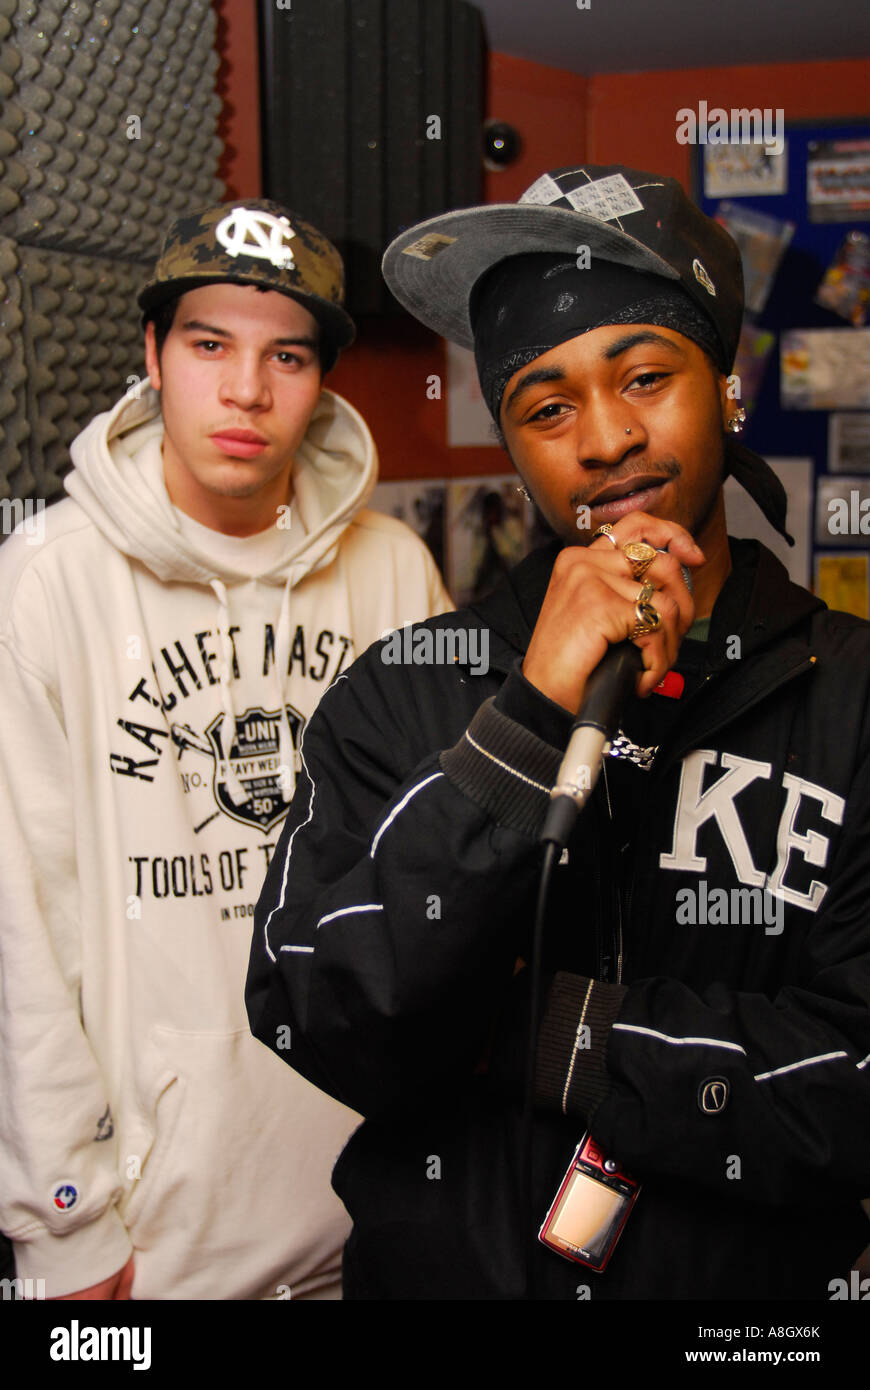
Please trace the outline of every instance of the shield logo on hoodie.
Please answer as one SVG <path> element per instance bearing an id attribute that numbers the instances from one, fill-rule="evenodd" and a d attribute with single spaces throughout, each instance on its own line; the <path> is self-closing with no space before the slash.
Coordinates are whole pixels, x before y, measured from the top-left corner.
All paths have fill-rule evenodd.
<path id="1" fill-rule="evenodd" d="M 258 705 L 235 717 L 235 730 L 228 738 L 228 717 L 223 711 L 204 729 L 214 757 L 213 793 L 220 809 L 240 823 L 258 825 L 266 833 L 284 819 L 289 805 L 284 793 L 289 779 L 291 790 L 301 763 L 298 749 L 305 718 L 288 703 L 283 710 L 266 711 Z M 279 751 L 281 730 L 285 718 L 292 734 L 293 752 L 292 781 L 281 767 L 282 761 Z"/>

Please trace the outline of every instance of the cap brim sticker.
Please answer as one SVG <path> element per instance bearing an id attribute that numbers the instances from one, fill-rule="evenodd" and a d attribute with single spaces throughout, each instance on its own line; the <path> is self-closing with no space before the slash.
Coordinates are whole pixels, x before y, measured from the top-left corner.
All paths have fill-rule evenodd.
<path id="1" fill-rule="evenodd" d="M 402 254 L 412 256 L 419 259 L 428 261 L 432 259 L 458 239 L 437 233 L 429 233 L 403 249 Z"/>
<path id="2" fill-rule="evenodd" d="M 523 204 L 547 205 L 565 197 L 563 191 L 549 173 L 544 173 L 524 192 L 519 201 Z"/>
<path id="3" fill-rule="evenodd" d="M 565 194 L 567 199 L 576 211 L 606 221 L 618 218 L 643 209 L 643 205 L 622 173 L 598 179 Z"/>

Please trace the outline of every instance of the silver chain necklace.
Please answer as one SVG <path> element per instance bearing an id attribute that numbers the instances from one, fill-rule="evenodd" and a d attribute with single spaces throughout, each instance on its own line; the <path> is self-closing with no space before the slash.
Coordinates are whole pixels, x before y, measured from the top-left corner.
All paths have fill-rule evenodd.
<path id="1" fill-rule="evenodd" d="M 607 751 L 609 757 L 631 761 L 646 771 L 650 771 L 659 746 L 641 747 L 630 740 L 620 728 L 617 737 L 612 740 Z"/>

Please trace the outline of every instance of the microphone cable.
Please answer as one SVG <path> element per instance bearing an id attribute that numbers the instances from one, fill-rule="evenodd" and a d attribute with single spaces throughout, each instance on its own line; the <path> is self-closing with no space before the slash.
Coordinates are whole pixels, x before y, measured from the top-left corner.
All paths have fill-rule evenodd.
<path id="1" fill-rule="evenodd" d="M 538 1243 L 536 1225 L 533 1184 L 533 1121 L 536 1069 L 536 1054 L 541 1012 L 541 973 L 544 926 L 553 870 L 557 861 L 558 845 L 551 839 L 545 847 L 539 884 L 531 953 L 531 999 L 521 1131 L 520 1191 L 523 1214 L 532 1222 L 530 1238 L 526 1239 L 526 1300 L 535 1300 L 535 1257 Z"/>

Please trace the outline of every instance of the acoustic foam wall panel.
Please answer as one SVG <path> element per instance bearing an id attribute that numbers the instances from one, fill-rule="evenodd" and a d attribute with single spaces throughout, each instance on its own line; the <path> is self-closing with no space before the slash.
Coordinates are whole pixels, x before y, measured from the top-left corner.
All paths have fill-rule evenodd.
<path id="1" fill-rule="evenodd" d="M 29 452 L 26 447 L 31 431 L 26 412 L 24 387 L 26 379 L 22 330 L 23 318 L 21 303 L 22 294 L 16 245 L 7 238 L 0 237 L 0 453 L 4 465 L 0 472 L 0 498 L 29 495 L 36 481 L 29 465 Z"/>
<path id="2" fill-rule="evenodd" d="M 0 495 L 51 498 L 59 494 L 70 441 L 96 412 L 109 408 L 125 390 L 129 375 L 144 376 L 137 293 L 152 266 L 168 223 L 182 212 L 218 199 L 224 190 L 215 173 L 222 146 L 216 132 L 221 103 L 213 88 L 219 60 L 214 48 L 216 18 L 209 0 L 0 0 L 0 471 Z"/>
<path id="3" fill-rule="evenodd" d="M 144 381 L 145 373 L 141 330 L 137 312 L 129 312 L 144 278 L 144 268 L 134 264 L 28 247 L 19 247 L 23 287 L 23 342 L 27 376 L 28 416 L 33 421 L 32 458 L 38 496 L 48 499 L 60 492 L 62 473 L 67 469 L 69 444 L 94 415 L 112 407 L 127 386 L 130 376 Z"/>
<path id="4" fill-rule="evenodd" d="M 480 12 L 464 0 L 294 0 L 291 8 L 278 9 L 274 0 L 260 0 L 261 67 L 264 90 L 263 113 L 264 190 L 320 227 L 338 244 L 348 267 L 348 307 L 358 315 L 396 307 L 379 274 L 384 246 L 405 226 L 450 208 L 479 203 L 482 195 L 484 42 Z"/>
<path id="5" fill-rule="evenodd" d="M 221 195 L 216 169 L 222 146 L 215 132 L 221 105 L 213 86 L 219 59 L 213 48 L 215 15 L 206 0 L 19 0 L 10 39 L 13 92 L 1 124 L 18 142 L 14 155 L 17 205 L 2 217 L 2 232 L 23 241 L 150 260 L 167 222 L 176 214 Z"/>

